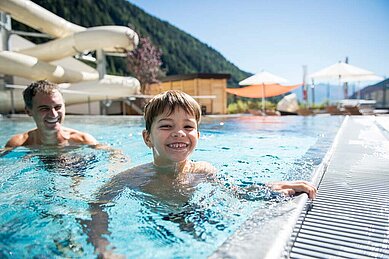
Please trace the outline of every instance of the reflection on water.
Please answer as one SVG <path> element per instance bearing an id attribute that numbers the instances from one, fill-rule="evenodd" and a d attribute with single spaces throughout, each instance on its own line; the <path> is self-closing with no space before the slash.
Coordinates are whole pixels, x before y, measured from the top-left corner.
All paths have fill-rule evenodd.
<path id="1" fill-rule="evenodd" d="M 310 179 L 313 167 L 319 163 L 341 123 L 341 117 L 246 117 L 204 118 L 201 128 L 201 139 L 192 159 L 209 161 L 218 168 L 218 182 L 202 182 L 185 194 L 187 200 L 163 199 L 139 189 L 125 188 L 110 202 L 101 206 L 109 218 L 107 238 L 117 254 L 123 254 L 130 258 L 163 258 L 182 257 L 205 258 L 224 242 L 255 209 L 271 207 L 272 196 L 261 189 L 253 189 L 248 192 L 242 190 L 253 185 L 275 180 Z M 86 223 L 92 218 L 88 206 L 96 200 L 96 194 L 100 188 L 110 181 L 112 177 L 124 169 L 113 166 L 110 152 L 85 146 L 77 147 L 34 149 L 20 147 L 8 152 L 1 151 L 0 158 L 0 257 L 76 257 L 95 258 L 94 247 L 89 243 Z M 142 120 L 123 118 L 76 118 L 69 117 L 66 126 L 92 133 L 100 142 L 121 150 L 130 158 L 133 166 L 152 161 L 152 155 L 141 139 Z M 10 120 L 2 118 L 0 124 L 0 142 L 2 146 L 10 136 L 33 127 L 32 120 L 16 119 Z"/>

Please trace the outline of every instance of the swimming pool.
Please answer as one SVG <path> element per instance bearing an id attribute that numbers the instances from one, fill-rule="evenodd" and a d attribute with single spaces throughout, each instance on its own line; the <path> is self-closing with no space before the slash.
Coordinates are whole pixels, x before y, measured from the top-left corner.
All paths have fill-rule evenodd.
<path id="1" fill-rule="evenodd" d="M 197 186 L 187 202 L 181 203 L 173 199 L 161 199 L 135 190 L 125 189 L 110 203 L 103 208 L 110 219 L 105 236 L 116 253 L 132 258 L 207 258 L 232 235 L 251 214 L 259 209 L 269 212 L 274 204 L 289 201 L 258 199 L 258 193 L 245 193 L 244 198 L 236 195 L 229 186 L 237 186 L 242 189 L 252 184 L 280 180 L 311 179 L 313 168 L 321 162 L 344 118 L 335 116 L 292 117 L 260 117 L 250 116 L 228 117 L 214 117 L 208 116 L 203 119 L 199 144 L 191 159 L 209 161 L 217 168 L 222 184 L 201 183 Z M 130 163 L 116 158 L 108 151 L 85 147 L 71 147 L 60 150 L 49 148 L 37 150 L 20 147 L 0 156 L 0 257 L 74 257 L 95 258 L 94 247 L 90 244 L 87 233 L 91 231 L 87 223 L 91 218 L 89 206 L 102 186 L 114 175 L 125 168 L 152 161 L 151 151 L 143 143 L 140 135 L 144 125 L 141 117 L 87 117 L 67 116 L 65 125 L 92 134 L 101 142 L 121 151 L 130 159 Z M 0 117 L 0 146 L 2 147 L 11 135 L 35 127 L 31 118 L 16 117 L 11 119 Z M 264 213 L 260 226 L 267 223 L 267 217 L 273 217 L 272 213 Z"/>

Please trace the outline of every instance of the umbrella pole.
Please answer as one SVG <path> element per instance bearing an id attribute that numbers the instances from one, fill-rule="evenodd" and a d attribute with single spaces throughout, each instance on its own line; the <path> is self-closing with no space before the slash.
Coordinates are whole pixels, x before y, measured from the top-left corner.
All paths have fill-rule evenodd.
<path id="1" fill-rule="evenodd" d="M 264 114 L 266 114 L 265 109 L 265 86 L 263 83 L 262 88 L 262 110 Z"/>
<path id="2" fill-rule="evenodd" d="M 342 97 L 342 93 L 344 93 L 343 89 L 341 87 L 341 75 L 339 75 L 338 78 L 338 89 L 340 89 L 341 93 L 339 96 L 340 99 Z"/>

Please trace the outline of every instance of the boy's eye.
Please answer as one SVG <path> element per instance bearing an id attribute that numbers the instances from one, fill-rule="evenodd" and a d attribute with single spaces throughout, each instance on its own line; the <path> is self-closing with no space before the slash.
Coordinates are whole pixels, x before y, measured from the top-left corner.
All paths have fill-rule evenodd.
<path id="1" fill-rule="evenodd" d="M 186 124 L 185 129 L 190 129 L 191 130 L 195 128 L 195 127 L 191 125 L 187 125 Z"/>
<path id="2" fill-rule="evenodd" d="M 63 107 L 61 106 L 56 106 L 55 109 L 56 110 L 58 111 L 59 110 Z"/>
<path id="3" fill-rule="evenodd" d="M 170 129 L 171 127 L 171 125 L 164 124 L 166 125 L 160 125 L 160 127 L 158 128 L 165 129 Z"/>

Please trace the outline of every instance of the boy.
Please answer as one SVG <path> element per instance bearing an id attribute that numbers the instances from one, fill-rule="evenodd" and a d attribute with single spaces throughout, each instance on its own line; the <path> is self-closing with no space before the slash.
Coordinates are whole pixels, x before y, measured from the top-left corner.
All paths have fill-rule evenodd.
<path id="1" fill-rule="evenodd" d="M 189 156 L 194 150 L 197 144 L 200 134 L 198 128 L 201 118 L 201 109 L 198 103 L 190 96 L 182 92 L 171 90 L 156 96 L 146 105 L 144 115 L 146 123 L 146 128 L 143 132 L 143 138 L 145 143 L 153 152 L 153 169 L 157 170 L 168 170 L 175 171 L 178 179 L 183 182 L 187 182 L 192 179 L 191 174 L 212 174 L 217 171 L 212 165 L 206 162 L 194 162 L 189 160 Z M 307 182 L 303 181 L 298 181 L 294 182 L 276 182 L 267 185 L 273 190 L 281 192 L 287 195 L 292 195 L 298 192 L 307 192 L 311 199 L 315 198 L 316 189 Z M 143 168 L 151 168 L 151 164 L 147 164 L 130 170 L 138 171 Z"/>
<path id="2" fill-rule="evenodd" d="M 91 203 L 92 222 L 84 222 L 88 228 L 89 239 L 95 247 L 97 252 L 104 256 L 110 256 L 113 251 L 107 249 L 108 241 L 102 236 L 108 234 L 108 215 L 101 207 L 114 199 L 123 189 L 128 188 L 150 194 L 157 199 L 176 204 L 186 204 L 195 187 L 200 183 L 210 179 L 215 179 L 216 169 L 207 162 L 192 162 L 189 157 L 196 147 L 200 135 L 198 128 L 201 117 L 201 109 L 198 103 L 190 96 L 180 91 L 170 90 L 153 97 L 145 107 L 144 114 L 146 128 L 143 132 L 143 138 L 146 145 L 153 150 L 153 162 L 134 167 L 115 176 L 110 183 L 106 184 L 99 192 L 96 203 Z M 298 192 L 306 192 L 311 199 L 315 198 L 316 188 L 304 180 L 295 182 L 279 182 L 268 184 L 269 188 L 287 195 L 292 195 Z"/>

